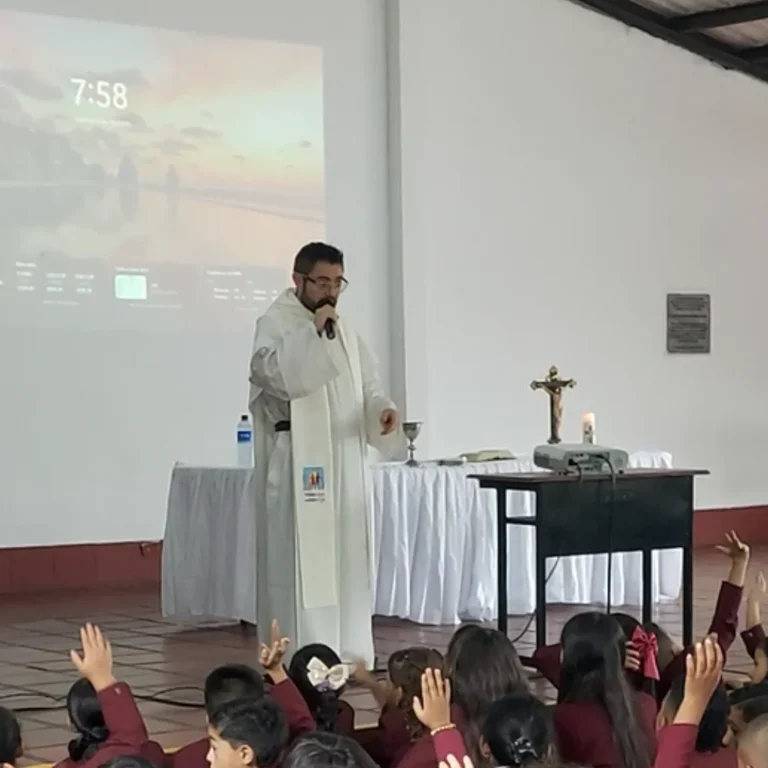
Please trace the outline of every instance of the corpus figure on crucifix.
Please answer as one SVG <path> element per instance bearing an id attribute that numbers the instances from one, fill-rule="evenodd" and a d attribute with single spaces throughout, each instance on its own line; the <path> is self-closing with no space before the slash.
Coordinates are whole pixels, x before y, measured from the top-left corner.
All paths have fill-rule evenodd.
<path id="1" fill-rule="evenodd" d="M 544 380 L 539 381 L 535 380 L 531 382 L 531 390 L 543 389 L 549 396 L 550 400 L 550 436 L 547 442 L 551 444 L 557 444 L 561 442 L 560 433 L 563 412 L 562 399 L 563 389 L 572 388 L 576 385 L 576 381 L 572 379 L 565 380 L 561 379 L 556 366 L 552 366 Z"/>

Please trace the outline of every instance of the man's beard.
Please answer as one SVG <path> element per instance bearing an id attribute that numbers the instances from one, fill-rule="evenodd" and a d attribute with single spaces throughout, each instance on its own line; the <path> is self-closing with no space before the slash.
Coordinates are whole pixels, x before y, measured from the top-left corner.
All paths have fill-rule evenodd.
<path id="1" fill-rule="evenodd" d="M 330 305 L 335 307 L 338 301 L 332 296 L 326 296 L 313 302 L 307 293 L 305 284 L 296 294 L 298 299 L 303 306 L 313 313 L 320 307 Z"/>

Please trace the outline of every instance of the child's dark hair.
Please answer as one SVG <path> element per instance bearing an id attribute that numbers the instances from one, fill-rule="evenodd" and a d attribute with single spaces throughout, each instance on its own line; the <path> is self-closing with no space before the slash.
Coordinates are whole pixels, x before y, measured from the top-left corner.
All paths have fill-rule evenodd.
<path id="1" fill-rule="evenodd" d="M 435 649 L 423 647 L 411 647 L 394 652 L 388 659 L 388 674 L 390 682 L 402 692 L 397 706 L 403 714 L 407 729 L 412 741 L 416 740 L 424 734 L 425 728 L 415 715 L 413 708 L 413 697 L 421 698 L 421 679 L 424 672 L 428 669 L 443 671 L 443 655 Z"/>
<path id="2" fill-rule="evenodd" d="M 149 760 L 140 756 L 128 755 L 124 756 L 118 756 L 101 765 L 99 768 L 156 768 L 156 766 Z"/>
<path id="3" fill-rule="evenodd" d="M 497 630 L 474 625 L 470 625 L 459 629 L 450 642 L 445 659 L 445 673 L 451 680 L 453 700 L 463 713 L 467 724 L 464 734 L 468 753 L 476 768 L 486 765 L 487 761 L 480 750 L 480 735 L 483 731 L 485 719 L 493 704 L 506 695 L 528 691 L 527 677 L 514 646 L 506 636 Z"/>
<path id="4" fill-rule="evenodd" d="M 289 732 L 285 718 L 276 703 L 268 695 L 260 698 L 247 698 L 228 701 L 219 706 L 209 717 L 209 724 L 222 740 L 234 747 L 248 746 L 253 751 L 255 764 L 261 768 L 274 765 L 278 762 L 288 742 Z"/>
<path id="5" fill-rule="evenodd" d="M 495 703 L 490 709 L 483 728 L 483 737 L 489 747 L 496 764 L 500 766 L 521 766 L 548 761 L 556 756 L 555 737 L 551 709 L 530 693 L 517 693 L 505 697 Z"/>
<path id="6" fill-rule="evenodd" d="M 108 738 L 109 734 L 98 697 L 91 683 L 85 679 L 80 679 L 71 686 L 67 695 L 66 706 L 69 719 L 76 733 L 75 738 L 68 743 L 68 752 L 71 760 L 77 762 L 91 758 Z"/>
<path id="7" fill-rule="evenodd" d="M 373 760 L 357 742 L 349 738 L 325 732 L 317 732 L 300 738 L 291 749 L 283 764 L 283 768 L 378 768 Z"/>
<path id="8" fill-rule="evenodd" d="M 315 657 L 329 668 L 341 664 L 341 660 L 337 653 L 328 646 L 323 644 L 312 644 L 301 647 L 293 656 L 287 673 L 304 699 L 317 725 L 318 731 L 335 732 L 339 709 L 339 699 L 345 687 L 335 690 L 326 686 L 316 687 L 310 682 L 308 674 L 308 664 Z"/>
<path id="9" fill-rule="evenodd" d="M 764 681 L 760 683 L 744 685 L 743 687 L 731 690 L 728 694 L 729 702 L 731 706 L 737 706 L 748 699 L 759 698 L 764 696 L 768 696 L 768 682 Z"/>
<path id="10" fill-rule="evenodd" d="M 206 678 L 204 688 L 204 700 L 206 712 L 208 716 L 225 702 L 241 698 L 259 698 L 265 695 L 265 688 L 262 675 L 250 666 L 239 664 L 228 664 L 215 668 Z"/>
<path id="11" fill-rule="evenodd" d="M 14 713 L 4 707 L 0 707 L 0 764 L 4 764 L 15 765 L 17 759 L 22 756 L 22 748 L 21 731 L 19 723 Z"/>
<path id="12" fill-rule="evenodd" d="M 750 723 L 758 717 L 768 714 L 768 696 L 762 696 L 758 697 L 750 698 L 737 706 L 740 711 L 742 719 L 745 725 Z"/>
<path id="13" fill-rule="evenodd" d="M 558 702 L 586 702 L 598 704 L 608 716 L 618 757 L 616 768 L 650 768 L 650 757 L 653 734 L 644 733 L 634 693 L 624 673 L 625 655 L 625 643 L 624 634 L 617 620 L 612 616 L 597 612 L 585 612 L 570 619 L 563 628 L 561 636 L 562 662 Z"/>
<path id="14" fill-rule="evenodd" d="M 725 685 L 721 682 L 712 694 L 698 728 L 695 748 L 698 753 L 714 753 L 720 749 L 728 729 L 728 723 L 729 703 Z M 674 717 L 683 701 L 685 687 L 685 674 L 681 674 L 674 679 L 662 705 L 670 722 Z"/>

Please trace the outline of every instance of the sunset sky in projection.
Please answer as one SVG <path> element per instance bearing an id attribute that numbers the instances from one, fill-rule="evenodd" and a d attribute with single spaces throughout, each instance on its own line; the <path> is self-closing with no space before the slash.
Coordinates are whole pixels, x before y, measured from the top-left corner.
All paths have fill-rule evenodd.
<path id="1" fill-rule="evenodd" d="M 70 137 L 74 146 L 91 162 L 100 163 L 108 173 L 115 174 L 126 151 L 134 157 L 143 181 L 162 182 L 171 163 L 178 171 L 183 185 L 234 189 L 269 188 L 309 198 L 323 197 L 323 124 L 322 51 L 316 47 L 231 37 L 217 37 L 5 11 L 0 11 L 0 107 L 14 106 L 19 116 L 44 128 Z M 122 112 L 83 102 L 77 107 L 71 77 L 125 82 L 130 106 Z M 130 126 L 110 124 L 111 118 L 130 121 Z"/>

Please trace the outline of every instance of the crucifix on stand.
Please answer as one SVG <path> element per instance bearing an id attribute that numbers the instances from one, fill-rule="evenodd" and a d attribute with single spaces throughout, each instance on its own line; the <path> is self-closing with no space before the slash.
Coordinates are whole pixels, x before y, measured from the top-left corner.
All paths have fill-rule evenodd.
<path id="1" fill-rule="evenodd" d="M 563 389 L 575 387 L 576 381 L 572 379 L 562 379 L 556 366 L 551 366 L 544 380 L 539 381 L 533 380 L 530 385 L 532 390 L 544 390 L 550 397 L 550 435 L 547 442 L 552 445 L 561 443 L 560 431 L 563 412 L 562 399 Z"/>

